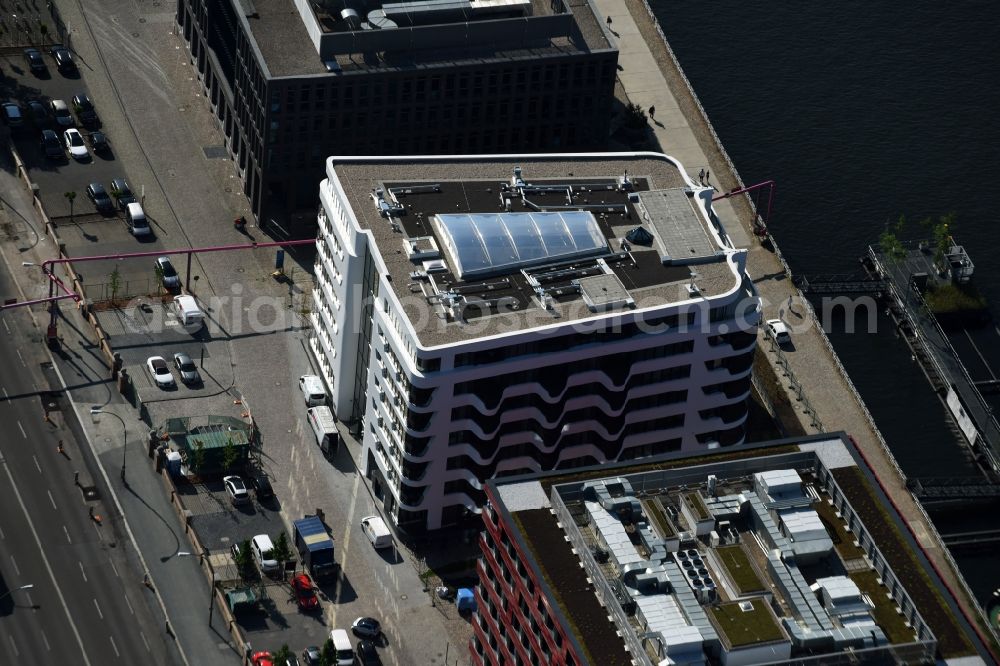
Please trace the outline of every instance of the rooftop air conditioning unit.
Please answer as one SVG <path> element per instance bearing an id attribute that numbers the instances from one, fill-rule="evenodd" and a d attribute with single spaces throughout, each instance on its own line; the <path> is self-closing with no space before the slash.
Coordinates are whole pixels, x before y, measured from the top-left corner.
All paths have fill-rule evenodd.
<path id="1" fill-rule="evenodd" d="M 698 286 L 694 283 L 690 283 L 686 285 L 686 289 L 689 295 L 693 297 L 695 296 L 699 296 L 701 292 Z"/>

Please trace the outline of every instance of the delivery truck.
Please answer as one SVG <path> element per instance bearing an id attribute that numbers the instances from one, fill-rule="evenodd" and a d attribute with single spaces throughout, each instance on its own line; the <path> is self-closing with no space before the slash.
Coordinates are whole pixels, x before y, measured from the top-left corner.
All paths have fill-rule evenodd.
<path id="1" fill-rule="evenodd" d="M 317 581 L 336 573 L 337 565 L 334 556 L 334 542 L 319 516 L 307 516 L 295 521 L 293 525 L 295 543 L 304 566 Z"/>

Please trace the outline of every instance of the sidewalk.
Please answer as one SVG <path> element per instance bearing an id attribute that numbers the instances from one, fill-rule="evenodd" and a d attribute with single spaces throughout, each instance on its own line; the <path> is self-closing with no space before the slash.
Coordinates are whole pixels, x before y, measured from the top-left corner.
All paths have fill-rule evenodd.
<path id="1" fill-rule="evenodd" d="M 933 535 L 935 531 L 905 486 L 904 478 L 816 320 L 811 308 L 789 279 L 789 273 L 780 256 L 762 247 L 751 232 L 752 213 L 740 197 L 714 203 L 715 211 L 737 246 L 749 249 L 748 268 L 762 300 L 764 319 L 783 317 L 791 329 L 796 351 L 785 355 L 792 374 L 803 388 L 824 431 L 844 430 L 852 436 L 930 560 L 954 593 L 964 589 L 964 582 L 951 566 L 951 557 Z M 729 169 L 728 159 L 715 143 L 711 130 L 675 67 L 642 0 L 593 0 L 600 14 L 612 17 L 611 30 L 616 34 L 619 47 L 619 79 L 630 100 L 645 109 L 655 105 L 655 118 L 650 124 L 663 152 L 678 159 L 695 179 L 702 168 L 711 170 L 711 182 L 718 192 L 727 192 L 739 184 L 738 176 Z M 813 417 L 803 411 L 802 403 L 790 397 L 806 433 L 818 432 Z M 965 594 L 958 593 L 957 602 L 968 618 L 978 617 L 976 607 Z M 774 368 L 777 362 L 776 353 L 767 349 L 766 356 Z M 783 316 L 790 297 L 795 304 L 790 316 Z M 781 378 L 780 367 L 775 374 Z"/>

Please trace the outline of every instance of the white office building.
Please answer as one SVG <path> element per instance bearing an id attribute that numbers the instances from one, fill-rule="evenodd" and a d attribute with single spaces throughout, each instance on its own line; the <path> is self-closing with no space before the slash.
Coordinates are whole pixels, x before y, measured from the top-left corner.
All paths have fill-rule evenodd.
<path id="1" fill-rule="evenodd" d="M 672 157 L 653 153 L 554 155 L 330 158 L 320 192 L 318 255 L 311 346 L 331 393 L 335 413 L 363 443 L 361 466 L 384 501 L 386 514 L 404 531 L 417 532 L 457 524 L 479 510 L 485 478 L 641 458 L 666 452 L 734 445 L 743 441 L 760 304 L 745 269 L 746 251 L 734 248 L 711 209 L 712 189 L 695 184 Z"/>

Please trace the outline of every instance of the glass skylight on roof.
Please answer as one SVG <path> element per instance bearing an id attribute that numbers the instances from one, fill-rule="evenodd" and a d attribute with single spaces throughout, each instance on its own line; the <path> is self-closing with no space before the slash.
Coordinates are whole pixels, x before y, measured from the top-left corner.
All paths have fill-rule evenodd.
<path id="1" fill-rule="evenodd" d="M 530 265 L 569 259 L 579 256 L 602 254 L 608 251 L 607 242 L 592 213 L 585 211 L 565 211 L 559 212 L 440 214 L 435 216 L 435 223 L 440 237 L 452 258 L 452 266 L 457 277 L 466 278 L 489 273 L 499 273 L 523 268 Z"/>

